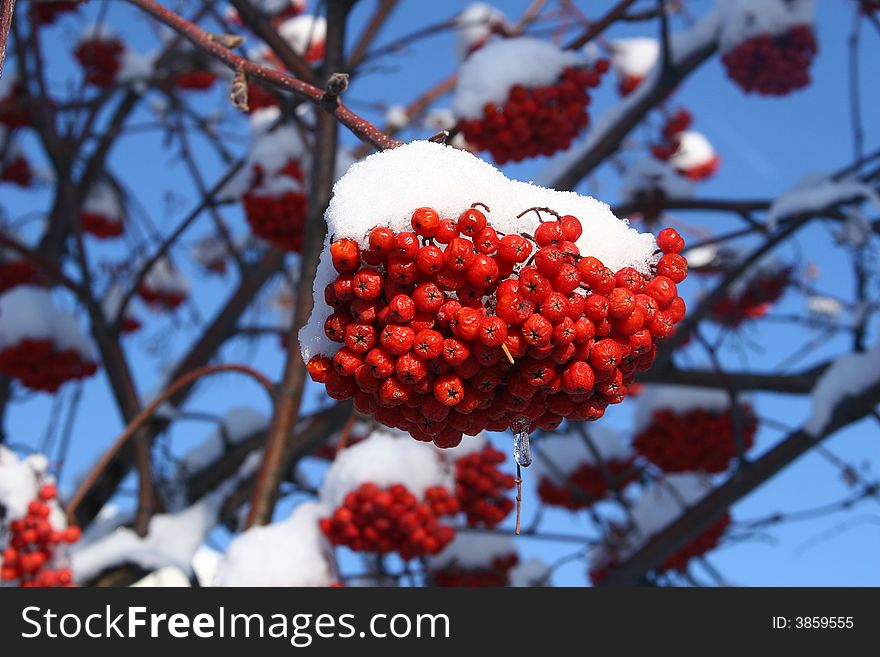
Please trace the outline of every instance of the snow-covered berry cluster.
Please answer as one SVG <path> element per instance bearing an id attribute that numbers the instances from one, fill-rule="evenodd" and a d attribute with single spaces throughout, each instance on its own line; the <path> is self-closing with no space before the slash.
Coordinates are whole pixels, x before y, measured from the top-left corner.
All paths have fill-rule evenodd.
<path id="1" fill-rule="evenodd" d="M 412 212 L 412 232 L 375 227 L 369 235 L 369 248 L 362 251 L 356 241 L 346 238 L 334 241 L 329 249 L 338 278 L 325 288 L 325 301 L 334 311 L 323 325 L 328 339 L 342 345 L 332 358 L 319 354 L 308 361 L 309 374 L 335 399 L 355 398 L 356 408 L 389 426 L 407 430 L 414 438 L 448 448 L 459 444 L 462 434 L 474 435 L 486 429 L 500 431 L 524 419 L 534 428 L 553 429 L 565 418 L 595 420 L 602 416 L 607 405 L 621 402 L 636 371 L 647 369 L 653 361 L 657 340 L 670 336 L 686 310 L 675 286 L 687 276 L 687 263 L 679 254 L 685 243 L 672 228 L 661 232 L 658 244 L 664 254 L 656 266 L 656 275 L 648 277 L 628 266 L 614 273 L 594 256 L 581 257 L 575 242 L 582 235 L 582 223 L 571 214 L 540 223 L 534 235 L 498 234 L 479 207 L 468 208 L 455 219 L 442 219 L 433 208 L 422 207 Z"/>
<path id="2" fill-rule="evenodd" d="M 457 127 L 468 143 L 477 151 L 489 151 L 498 164 L 540 156 L 549 156 L 569 148 L 573 140 L 589 123 L 587 108 L 590 102 L 589 90 L 598 86 L 602 75 L 608 70 L 608 61 L 600 60 L 592 68 L 570 67 L 564 69 L 556 82 L 549 85 L 530 87 L 516 85 L 511 88 L 505 101 L 501 104 L 487 103 L 480 118 L 458 120 Z"/>
<path id="3" fill-rule="evenodd" d="M 84 232 L 99 239 L 111 239 L 122 235 L 124 231 L 124 210 L 117 191 L 110 183 L 100 182 L 91 187 L 83 203 L 80 213 L 80 226 Z"/>
<path id="4" fill-rule="evenodd" d="M 694 409 L 683 412 L 667 409 L 654 410 L 650 424 L 636 435 L 633 445 L 640 454 L 666 472 L 678 472 L 697 471 L 716 473 L 726 471 L 738 452 L 734 419 L 729 409 L 722 411 Z M 744 451 L 752 447 L 757 426 L 757 421 L 749 406 L 743 405 L 741 415 L 742 421 L 741 425 L 742 447 Z"/>
<path id="5" fill-rule="evenodd" d="M 118 37 L 96 30 L 91 34 L 87 35 L 78 42 L 73 54 L 83 70 L 86 82 L 101 88 L 112 86 L 116 81 L 117 75 L 123 65 L 125 46 Z"/>
<path id="6" fill-rule="evenodd" d="M 515 487 L 515 481 L 512 475 L 501 471 L 498 466 L 506 460 L 504 453 L 487 444 L 482 450 L 472 452 L 457 459 L 455 465 L 455 494 L 461 510 L 465 514 L 469 527 L 495 527 L 510 513 L 514 506 L 514 501 L 505 493 Z"/>
<path id="7" fill-rule="evenodd" d="M 764 316 L 776 301 L 782 297 L 792 280 L 792 270 L 789 266 L 762 268 L 744 280 L 711 307 L 710 317 L 715 321 L 726 326 L 737 327 L 747 320 L 756 319 Z"/>
<path id="8" fill-rule="evenodd" d="M 55 307 L 47 290 L 30 286 L 18 286 L 0 296 L 0 373 L 17 379 L 23 385 L 33 390 L 55 392 L 66 381 L 83 379 L 94 374 L 98 370 L 92 347 L 81 334 L 78 323 L 75 317 Z"/>
<path id="9" fill-rule="evenodd" d="M 285 166 L 268 176 L 259 164 L 253 165 L 253 181 L 250 189 L 243 194 L 242 200 L 247 220 L 254 234 L 284 250 L 297 252 L 301 251 L 307 201 L 307 197 L 304 188 L 304 176 L 298 162 L 291 158 Z"/>
<path id="10" fill-rule="evenodd" d="M 818 46 L 811 24 L 800 24 L 791 26 L 787 31 L 776 34 L 761 34 L 745 40 L 723 54 L 722 61 L 729 77 L 747 93 L 755 92 L 761 95 L 781 96 L 810 85 L 810 65 L 813 58 L 818 51 Z"/>
<path id="11" fill-rule="evenodd" d="M 58 565 L 65 546 L 78 542 L 81 536 L 81 530 L 73 525 L 60 530 L 55 528 L 50 517 L 53 508 L 49 505 L 57 499 L 57 490 L 54 484 L 46 483 L 39 490 L 38 497 L 29 502 L 25 517 L 13 519 L 8 526 L 10 536 L 8 546 L 2 553 L 2 563 L 0 567 L 0 582 L 17 583 L 23 587 L 42 587 L 73 586 L 72 570 Z"/>
<path id="12" fill-rule="evenodd" d="M 39 271 L 36 266 L 29 261 L 23 259 L 17 258 L 11 253 L 0 251 L 0 294 L 18 286 L 31 284 L 37 282 Z"/>
<path id="13" fill-rule="evenodd" d="M 162 258 L 155 262 L 138 287 L 137 294 L 145 303 L 155 310 L 160 311 L 172 311 L 182 305 L 189 295 L 189 284 L 179 271 L 175 269 L 167 258 Z"/>
<path id="14" fill-rule="evenodd" d="M 610 44 L 611 52 L 611 62 L 618 79 L 618 90 L 621 96 L 627 96 L 638 88 L 657 63 L 660 55 L 660 44 L 656 39 L 645 37 L 635 37 L 616 40 Z"/>
<path id="15" fill-rule="evenodd" d="M 443 567 L 431 571 L 431 575 L 436 585 L 442 587 L 500 587 L 507 586 L 509 582 L 509 573 L 519 562 L 519 557 L 515 552 L 504 555 L 493 556 L 489 564 L 477 566 L 462 566 L 455 562 L 451 562 Z"/>
<path id="16" fill-rule="evenodd" d="M 540 156 L 547 156 L 569 148 L 572 141 L 588 124 L 589 90 L 597 86 L 610 65 L 604 59 L 589 65 L 583 57 L 572 52 L 560 50 L 552 44 L 529 38 L 511 38 L 491 42 L 468 58 L 461 68 L 452 104 L 457 129 L 473 150 L 489 151 L 498 164 Z"/>
<path id="17" fill-rule="evenodd" d="M 561 507 L 573 511 L 587 508 L 606 497 L 611 489 L 620 490 L 638 477 L 638 469 L 634 467 L 635 454 L 614 432 L 606 428 L 597 427 L 586 433 L 544 435 L 536 445 L 537 457 L 535 465 L 539 497 L 544 504 Z"/>
<path id="18" fill-rule="evenodd" d="M 663 127 L 661 140 L 651 147 L 651 151 L 655 158 L 666 162 L 681 175 L 693 181 L 703 180 L 713 175 L 720 165 L 720 159 L 708 139 L 702 134 L 689 129 L 692 122 L 692 116 L 686 109 L 680 108 L 668 117 Z"/>
<path id="19" fill-rule="evenodd" d="M 455 532 L 453 528 L 440 522 L 441 517 L 454 515 L 460 510 L 456 498 L 443 486 L 431 487 L 425 490 L 424 499 L 420 500 L 403 484 L 394 484 L 384 489 L 369 481 L 347 494 L 342 506 L 335 509 L 330 517 L 321 519 L 320 524 L 321 529 L 332 544 L 346 546 L 355 551 L 383 554 L 397 553 L 405 560 L 439 553 L 454 538 Z"/>

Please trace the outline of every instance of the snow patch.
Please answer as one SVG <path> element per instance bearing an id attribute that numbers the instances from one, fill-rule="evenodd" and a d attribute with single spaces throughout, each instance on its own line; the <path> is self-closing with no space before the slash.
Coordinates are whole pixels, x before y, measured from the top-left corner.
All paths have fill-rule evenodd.
<path id="1" fill-rule="evenodd" d="M 91 343 L 81 331 L 79 321 L 75 316 L 56 307 L 48 290 L 33 286 L 17 286 L 0 296 L 0 349 L 15 345 L 26 339 L 51 341 L 57 350 L 74 350 L 86 361 L 94 362 L 96 358 L 95 351 Z"/>
<path id="2" fill-rule="evenodd" d="M 749 39 L 762 34 L 776 35 L 785 32 L 794 25 L 812 23 L 814 15 L 814 0 L 719 0 L 719 6 L 722 16 L 719 44 L 722 52 L 727 52 L 739 44 Z"/>
<path id="3" fill-rule="evenodd" d="M 556 483 L 564 483 L 565 479 L 584 464 L 597 465 L 594 455 L 583 436 L 575 430 L 563 433 L 558 431 L 551 434 L 545 434 L 535 445 L 536 456 L 533 468 L 536 480 L 546 477 Z M 632 449 L 612 429 L 597 425 L 592 425 L 586 429 L 587 434 L 603 462 L 616 461 L 625 461 L 633 456 Z"/>
<path id="4" fill-rule="evenodd" d="M 869 201 L 880 210 L 880 195 L 869 185 L 855 178 L 845 178 L 838 180 L 822 175 L 810 175 L 803 178 L 790 189 L 775 199 L 768 212 L 768 225 L 772 231 L 781 219 L 802 214 L 821 211 L 846 202 Z"/>
<path id="5" fill-rule="evenodd" d="M 611 52 L 611 63 L 617 74 L 621 77 L 631 77 L 643 78 L 655 67 L 660 55 L 660 46 L 657 39 L 644 37 L 634 37 L 614 41 L 610 44 Z"/>
<path id="6" fill-rule="evenodd" d="M 454 564 L 464 569 L 472 569 L 491 566 L 493 559 L 518 553 L 513 541 L 509 535 L 469 532 L 457 532 L 453 541 L 440 553 L 427 559 L 428 569 L 441 569 Z"/>
<path id="7" fill-rule="evenodd" d="M 634 422 L 636 432 L 640 431 L 650 424 L 654 411 L 667 410 L 682 414 L 698 409 L 706 411 L 720 413 L 730 408 L 730 397 L 727 391 L 723 390 L 683 386 L 677 386 L 649 385 L 637 399 L 637 404 Z"/>
<path id="8" fill-rule="evenodd" d="M 812 416 L 803 429 L 811 436 L 820 436 L 831 419 L 836 406 L 847 397 L 859 395 L 864 391 L 880 382 L 880 341 L 874 347 L 865 352 L 848 354 L 836 359 L 817 381 L 812 392 Z"/>

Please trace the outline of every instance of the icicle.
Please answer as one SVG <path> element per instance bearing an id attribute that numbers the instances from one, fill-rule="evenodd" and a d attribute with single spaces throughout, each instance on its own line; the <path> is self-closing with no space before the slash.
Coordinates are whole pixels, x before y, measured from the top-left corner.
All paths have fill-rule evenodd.
<path id="1" fill-rule="evenodd" d="M 523 467 L 527 467 L 532 463 L 532 458 L 529 440 L 529 420 L 524 417 L 517 417 L 511 424 L 511 428 L 514 434 L 514 457 L 517 464 Z"/>

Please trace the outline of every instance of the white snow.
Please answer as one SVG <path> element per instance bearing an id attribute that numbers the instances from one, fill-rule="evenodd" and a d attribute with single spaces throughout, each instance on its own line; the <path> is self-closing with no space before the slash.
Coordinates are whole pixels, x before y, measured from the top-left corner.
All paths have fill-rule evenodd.
<path id="1" fill-rule="evenodd" d="M 179 293 L 185 295 L 189 293 L 189 283 L 178 270 L 173 267 L 168 259 L 163 257 L 156 261 L 144 278 L 143 285 L 150 290 L 168 293 Z"/>
<path id="2" fill-rule="evenodd" d="M 125 291 L 120 284 L 114 283 L 107 292 L 102 302 L 102 306 L 106 320 L 109 322 L 115 321 L 121 304 L 125 295 Z M 132 311 L 130 303 L 125 310 L 125 318 L 130 319 L 134 319 L 134 315 Z"/>
<path id="3" fill-rule="evenodd" d="M 645 37 L 635 37 L 616 40 L 610 43 L 612 65 L 619 76 L 624 77 L 630 76 L 644 78 L 656 64 L 660 55 L 660 45 L 657 39 Z"/>
<path id="4" fill-rule="evenodd" d="M 533 468 L 536 480 L 545 477 L 557 483 L 561 482 L 584 464 L 597 465 L 592 451 L 580 433 L 572 429 L 567 432 L 557 432 L 545 434 L 535 445 L 533 449 L 536 453 Z M 604 426 L 592 425 L 586 429 L 595 449 L 604 463 L 611 461 L 625 461 L 633 455 L 632 450 L 619 436 L 614 430 Z"/>
<path id="5" fill-rule="evenodd" d="M 393 105 L 387 109 L 385 116 L 385 122 L 390 127 L 398 130 L 403 128 L 408 124 L 409 120 L 405 107 L 401 105 Z"/>
<path id="6" fill-rule="evenodd" d="M 17 344 L 27 338 L 39 340 L 50 340 L 58 350 L 76 350 L 85 360 L 94 361 L 96 357 L 92 344 L 81 331 L 79 321 L 75 316 L 56 307 L 48 290 L 33 286 L 17 286 L 0 296 L 0 349 Z"/>
<path id="7" fill-rule="evenodd" d="M 463 60 L 467 57 L 471 49 L 485 40 L 492 35 L 494 28 L 508 25 L 508 20 L 504 13 L 495 7 L 481 2 L 476 2 L 469 5 L 459 13 L 455 20 L 456 28 L 456 48 L 459 58 Z"/>
<path id="8" fill-rule="evenodd" d="M 652 158 L 646 158 L 635 161 L 626 171 L 621 182 L 620 196 L 623 203 L 638 202 L 641 196 L 650 195 L 656 191 L 662 191 L 667 198 L 680 199 L 690 198 L 694 192 L 694 184 L 680 175 L 668 164 Z"/>
<path id="9" fill-rule="evenodd" d="M 325 42 L 327 25 L 325 18 L 321 16 L 301 15 L 284 21 L 277 30 L 281 36 L 297 54 L 305 56 L 309 47 Z"/>
<path id="10" fill-rule="evenodd" d="M 98 182 L 92 185 L 82 205 L 82 211 L 89 213 L 98 215 L 105 218 L 111 222 L 117 223 L 121 222 L 124 216 L 124 209 L 120 198 L 117 191 L 110 183 L 104 182 Z"/>
<path id="11" fill-rule="evenodd" d="M 402 484 L 414 495 L 421 498 L 425 490 L 434 486 L 443 486 L 453 490 L 451 471 L 444 466 L 433 447 L 413 440 L 408 435 L 377 430 L 365 440 L 343 450 L 333 462 L 328 470 L 320 490 L 320 498 L 331 510 L 342 505 L 346 494 L 368 481 L 380 487 Z"/>
<path id="12" fill-rule="evenodd" d="M 653 412 L 661 410 L 668 410 L 682 414 L 697 409 L 709 412 L 722 412 L 730 407 L 730 397 L 726 390 L 670 385 L 648 385 L 637 399 L 637 403 L 634 422 L 636 432 L 640 431 L 651 423 Z"/>
<path id="13" fill-rule="evenodd" d="M 868 351 L 848 354 L 836 359 L 817 381 L 812 392 L 812 415 L 804 427 L 804 432 L 816 437 L 820 436 L 831 419 L 836 406 L 846 398 L 857 395 L 880 382 L 880 341 Z"/>
<path id="14" fill-rule="evenodd" d="M 685 172 L 709 163 L 716 157 L 716 151 L 708 139 L 703 134 L 696 131 L 687 130 L 675 135 L 679 141 L 679 146 L 668 161 L 671 166 L 677 170 Z"/>
<path id="15" fill-rule="evenodd" d="M 494 558 L 516 554 L 517 550 L 510 535 L 503 534 L 481 533 L 466 531 L 456 533 L 454 540 L 440 553 L 427 559 L 429 569 L 440 569 L 453 564 L 465 569 L 470 569 L 490 566 Z"/>
<path id="16" fill-rule="evenodd" d="M 205 439 L 187 451 L 181 460 L 181 464 L 190 472 L 198 472 L 208 467 L 221 457 L 229 445 L 234 445 L 268 426 L 268 419 L 265 414 L 246 406 L 232 407 L 221 422 L 222 428 L 218 428 Z"/>
<path id="17" fill-rule="evenodd" d="M 167 588 L 189 588 L 191 585 L 186 573 L 174 566 L 167 566 L 150 573 L 140 580 L 130 586 L 134 588 L 156 587 Z"/>
<path id="18" fill-rule="evenodd" d="M 229 251 L 226 242 L 217 235 L 210 234 L 198 240 L 191 250 L 191 255 L 194 260 L 207 269 L 219 263 L 224 263 L 229 255 Z"/>
<path id="19" fill-rule="evenodd" d="M 694 505 L 709 493 L 713 489 L 710 480 L 705 476 L 693 473 L 669 474 L 647 485 L 640 496 L 631 507 L 631 517 L 635 527 L 644 539 L 656 534 L 680 516 L 683 511 Z"/>
<path id="20" fill-rule="evenodd" d="M 705 244 L 707 245 L 697 247 L 690 249 L 686 249 L 682 255 L 688 260 L 689 267 L 696 268 L 707 266 L 715 262 L 719 254 L 719 250 L 717 246 L 713 244 Z"/>
<path id="21" fill-rule="evenodd" d="M 873 234 L 873 227 L 869 219 L 865 215 L 861 208 L 853 206 L 842 206 L 839 211 L 844 215 L 844 220 L 840 228 L 834 231 L 835 238 L 840 244 L 858 247 L 862 247 L 866 245 Z"/>
<path id="22" fill-rule="evenodd" d="M 108 568 L 125 563 L 136 564 L 147 570 L 156 570 L 171 565 L 187 573 L 191 572 L 191 563 L 194 555 L 216 523 L 218 514 L 226 498 L 234 489 L 239 479 L 254 469 L 246 463 L 238 473 L 199 501 L 177 513 L 155 515 L 151 518 L 146 536 L 140 537 L 130 528 L 120 528 L 92 542 L 83 541 L 72 548 L 71 555 L 71 564 L 77 581 L 89 580 Z"/>
<path id="23" fill-rule="evenodd" d="M 217 567 L 214 582 L 215 586 L 314 587 L 328 586 L 336 581 L 336 569 L 330 547 L 320 530 L 318 522 L 321 517 L 327 514 L 327 509 L 316 502 L 304 502 L 297 506 L 289 519 L 281 522 L 251 528 L 232 541 L 224 558 Z"/>
<path id="24" fill-rule="evenodd" d="M 656 260 L 656 244 L 652 235 L 639 233 L 626 222 L 615 217 L 606 204 L 586 196 L 542 188 L 532 184 L 510 180 L 492 166 L 469 153 L 431 142 L 419 141 L 375 154 L 353 165 L 335 185 L 333 196 L 325 216 L 328 226 L 328 235 L 316 276 L 314 309 L 309 321 L 300 334 L 303 357 L 307 360 L 314 354 L 334 354 L 336 345 L 324 335 L 323 324 L 331 310 L 323 300 L 323 289 L 336 276 L 329 254 L 330 238 L 350 237 L 366 247 L 370 229 L 381 224 L 397 231 L 411 230 L 411 214 L 417 207 L 428 206 L 435 208 L 443 217 L 455 217 L 476 201 L 484 203 L 492 210 L 488 214 L 489 221 L 498 231 L 506 233 L 523 232 L 533 233 L 539 222 L 536 212 L 528 212 L 520 218 L 515 217 L 532 207 L 549 207 L 560 213 L 577 216 L 584 225 L 584 233 L 577 243 L 583 255 L 594 255 L 614 271 L 628 265 L 646 273 Z"/>
<path id="25" fill-rule="evenodd" d="M 14 452 L 3 445 L 0 445 L 0 509 L 5 509 L 6 513 L 4 520 L 8 522 L 26 515 L 29 503 L 37 496 L 41 482 L 41 477 L 45 469 L 39 466 L 46 464 L 35 457 L 39 455 L 34 455 L 20 459 Z"/>
<path id="26" fill-rule="evenodd" d="M 790 189 L 775 199 L 768 212 L 768 225 L 772 231 L 780 220 L 792 216 L 829 209 L 838 204 L 859 201 L 869 201 L 880 210 L 880 195 L 869 185 L 855 178 L 844 178 L 836 180 L 821 174 L 811 174 L 803 178 Z"/>
<path id="27" fill-rule="evenodd" d="M 121 65 L 116 77 L 117 82 L 122 83 L 134 83 L 137 91 L 141 93 L 146 91 L 145 81 L 151 77 L 155 69 L 155 61 L 158 53 L 139 53 L 127 48 L 126 48 L 122 56 Z"/>
<path id="28" fill-rule="evenodd" d="M 223 553 L 213 548 L 202 544 L 193 556 L 192 561 L 192 570 L 199 583 L 202 587 L 212 586 L 216 575 L 217 570 L 224 557 Z"/>
<path id="29" fill-rule="evenodd" d="M 509 585 L 512 587 L 527 587 L 546 586 L 548 583 L 548 578 L 550 574 L 550 567 L 539 559 L 534 558 L 520 562 L 509 571 Z"/>
<path id="30" fill-rule="evenodd" d="M 843 304 L 838 300 L 832 297 L 826 296 L 812 295 L 807 298 L 807 309 L 811 314 L 828 318 L 837 318 L 843 313 Z"/>
<path id="31" fill-rule="evenodd" d="M 584 55 L 571 51 L 562 50 L 551 43 L 528 37 L 519 37 L 491 42 L 468 58 L 460 67 L 458 81 L 452 100 L 452 109 L 457 117 L 471 119 L 482 117 L 484 105 L 490 103 L 502 104 L 506 100 L 510 88 L 517 84 L 527 87 L 543 86 L 555 83 L 564 69 L 582 62 Z"/>
<path id="32" fill-rule="evenodd" d="M 722 16 L 719 44 L 722 52 L 726 52 L 745 40 L 763 34 L 775 35 L 787 31 L 790 27 L 800 24 L 809 24 L 813 23 L 814 7 L 814 0 L 718 0 Z"/>

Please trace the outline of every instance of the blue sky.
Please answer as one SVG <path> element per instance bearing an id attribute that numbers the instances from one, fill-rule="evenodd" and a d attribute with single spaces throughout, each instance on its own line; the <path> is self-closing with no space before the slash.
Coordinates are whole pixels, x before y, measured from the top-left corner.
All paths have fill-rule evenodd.
<path id="1" fill-rule="evenodd" d="M 717 57 L 699 69 L 676 93 L 672 106 L 685 105 L 695 116 L 695 128 L 707 134 L 723 157 L 719 174 L 699 187 L 698 196 L 729 198 L 771 198 L 807 174 L 834 170 L 852 160 L 846 39 L 852 28 L 852 2 L 817 2 L 819 53 L 813 65 L 813 85 L 780 100 L 745 95 L 726 78 Z M 717 549 L 709 559 L 732 583 L 747 585 L 880 585 L 880 561 L 877 557 L 880 522 L 876 500 L 832 516 L 773 527 L 766 535 Z M 182 167 L 157 131 L 146 130 L 125 136 L 110 158 L 114 168 L 128 184 L 158 230 L 169 230 L 197 200 L 196 192 L 181 174 Z M 457 68 L 452 35 L 445 33 L 426 39 L 400 55 L 385 58 L 352 83 L 346 102 L 369 118 L 381 121 L 382 113 L 371 108 L 374 103 L 405 104 Z M 142 395 L 154 390 L 166 368 L 185 351 L 197 332 L 190 316 L 210 317 L 234 284 L 231 276 L 224 280 L 207 278 L 191 269 L 195 302 L 173 320 L 156 317 L 140 307 L 137 312 L 150 319 L 146 331 L 126 340 Z M 756 519 L 774 512 L 807 509 L 846 497 L 849 491 L 838 470 L 816 454 L 806 456 L 738 504 L 733 511 L 734 519 Z M 84 387 L 71 453 L 61 482 L 68 491 L 77 475 L 118 432 L 121 424 L 101 375 Z M 779 248 L 778 255 L 797 264 L 799 272 L 811 264 L 819 273 L 813 283 L 818 290 L 848 296 L 853 286 L 848 250 L 834 246 L 828 227 L 818 224 L 802 232 L 796 244 Z M 785 324 L 765 324 L 745 330 L 740 349 L 728 349 L 723 355 L 725 366 L 774 371 L 817 333 Z M 864 421 L 828 440 L 827 448 L 875 479 L 880 473 L 880 431 L 875 421 Z M 268 411 L 262 391 L 232 374 L 207 381 L 193 398 L 189 408 L 221 414 L 231 406 L 246 404 Z M 880 128 L 875 117 L 880 98 L 877 69 L 866 64 L 880 61 L 879 33 L 866 25 L 862 27 L 861 90 L 868 151 L 880 143 Z M 469 3 L 458 1 L 432 3 L 403 0 L 376 43 L 449 18 Z M 40 446 L 54 402 L 46 395 L 34 395 L 8 413 L 7 428 L 12 444 Z M 51 80 L 61 86 L 71 71 L 69 52 L 87 17 L 101 10 L 101 3 L 91 3 L 76 17 L 66 17 L 44 43 Z M 279 375 L 284 359 L 274 338 L 255 344 L 238 338 L 225 347 L 220 360 L 249 362 L 271 376 Z M 753 399 L 759 413 L 794 427 L 809 415 L 809 399 L 761 393 Z M 155 39 L 144 19 L 122 3 L 109 3 L 108 18 L 137 50 L 154 47 Z M 12 218 L 46 208 L 48 187 L 22 194 L 6 185 L 0 188 L 0 203 Z M 719 232 L 739 225 L 735 219 L 717 214 L 679 213 L 669 219 L 682 229 L 696 226 Z M 606 166 L 582 190 L 613 204 L 618 199 L 619 177 Z M 523 554 L 550 562 L 573 551 L 576 546 L 520 538 Z M 591 534 L 586 516 L 550 510 L 545 519 L 547 530 Z M 789 370 L 804 368 L 850 348 L 847 340 L 833 338 L 804 353 Z M 200 422 L 179 422 L 168 441 L 176 452 L 200 440 L 212 427 Z M 244 137 L 246 126 L 223 101 L 223 89 L 192 101 L 198 109 L 222 108 L 231 132 Z M 608 79 L 594 96 L 592 111 L 594 118 L 618 102 L 613 82 Z M 583 565 L 575 562 L 558 570 L 554 582 L 577 586 L 585 582 Z M 506 174 L 525 181 L 537 175 L 546 159 L 505 167 Z M 124 255 L 120 247 L 89 244 L 95 262 L 120 260 Z M 607 36 L 655 35 L 655 24 L 616 27 Z M 626 431 L 632 410 L 628 401 L 603 420 Z M 214 156 L 199 147 L 207 181 L 215 179 L 224 169 Z M 773 445 L 781 433 L 766 426 L 761 429 L 753 456 Z M 374 3 L 364 0 L 355 8 L 350 35 L 356 35 Z M 791 292 L 778 307 L 778 313 L 804 312 L 803 297 Z M 601 15 L 612 2 L 580 1 L 576 3 L 590 17 Z M 527 0 L 495 3 L 510 16 L 517 18 L 528 4 Z M 188 246 L 211 229 L 205 217 L 184 238 Z M 633 148 L 622 156 L 627 162 L 639 155 L 645 131 L 632 134 Z M 526 519 L 538 500 L 526 474 Z M 224 208 L 221 213 L 243 233 L 244 227 L 236 208 Z M 686 3 L 697 17 L 713 4 L 708 0 Z M 683 286 L 689 299 L 695 299 L 701 284 L 692 279 Z M 495 444 L 507 450 L 509 436 L 494 436 Z M 153 120 L 145 109 L 135 117 L 136 124 Z M 692 349 L 688 363 L 707 364 Z M 230 139 L 229 146 L 238 150 L 247 140 Z M 260 323 L 271 321 L 274 314 L 263 310 Z M 407 139 L 427 136 L 414 130 Z M 343 141 L 354 144 L 354 138 L 345 132 Z M 188 249 L 179 250 L 181 263 Z M 311 407 L 318 393 L 311 390 Z"/>

